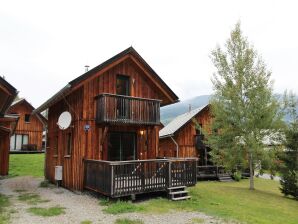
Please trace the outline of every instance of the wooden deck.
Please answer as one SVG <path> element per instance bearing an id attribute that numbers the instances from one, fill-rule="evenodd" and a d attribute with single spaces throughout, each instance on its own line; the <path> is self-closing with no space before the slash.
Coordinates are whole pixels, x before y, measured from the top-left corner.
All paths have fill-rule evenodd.
<path id="1" fill-rule="evenodd" d="M 84 187 L 87 189 L 98 192 L 111 197 L 118 197 L 151 192 L 164 191 L 171 187 L 182 186 L 192 186 L 196 184 L 197 180 L 197 172 L 196 168 L 197 160 L 196 158 L 190 158 L 186 159 L 163 159 L 145 160 L 123 161 L 116 161 L 84 160 L 85 166 L 85 178 Z"/>
<path id="2" fill-rule="evenodd" d="M 226 175 L 226 174 L 223 167 L 221 166 L 214 166 L 210 165 L 208 166 L 197 166 L 197 178 L 200 179 L 218 179 L 222 176 Z"/>

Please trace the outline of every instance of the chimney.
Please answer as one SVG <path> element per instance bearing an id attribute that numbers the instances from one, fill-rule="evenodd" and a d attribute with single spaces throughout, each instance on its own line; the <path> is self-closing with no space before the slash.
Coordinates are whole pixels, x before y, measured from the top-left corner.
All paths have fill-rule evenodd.
<path id="1" fill-rule="evenodd" d="M 189 104 L 189 111 L 187 112 L 191 112 L 192 108 L 191 104 Z"/>
<path id="2" fill-rule="evenodd" d="M 89 70 L 89 65 L 85 65 L 84 68 L 85 66 L 85 72 L 88 72 Z"/>

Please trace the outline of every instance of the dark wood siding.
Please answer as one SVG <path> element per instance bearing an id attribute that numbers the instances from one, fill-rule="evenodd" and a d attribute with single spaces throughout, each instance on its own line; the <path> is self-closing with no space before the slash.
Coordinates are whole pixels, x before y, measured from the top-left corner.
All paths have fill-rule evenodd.
<path id="1" fill-rule="evenodd" d="M 0 130 L 0 175 L 6 175 L 8 174 L 9 164 L 9 156 L 10 138 L 10 134 L 11 133 Z"/>

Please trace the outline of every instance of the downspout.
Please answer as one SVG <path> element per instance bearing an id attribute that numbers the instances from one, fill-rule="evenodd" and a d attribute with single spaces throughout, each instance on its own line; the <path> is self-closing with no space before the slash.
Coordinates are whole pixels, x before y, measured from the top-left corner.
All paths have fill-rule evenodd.
<path id="1" fill-rule="evenodd" d="M 176 146 L 176 156 L 178 159 L 179 155 L 179 146 L 172 136 L 170 136 L 170 137 Z"/>
<path id="2" fill-rule="evenodd" d="M 44 163 L 44 177 L 45 181 L 47 178 L 47 174 L 46 172 L 47 168 L 46 170 L 47 162 L 47 142 L 48 132 L 47 123 L 45 126 L 45 143 L 44 156 L 45 154 Z"/>

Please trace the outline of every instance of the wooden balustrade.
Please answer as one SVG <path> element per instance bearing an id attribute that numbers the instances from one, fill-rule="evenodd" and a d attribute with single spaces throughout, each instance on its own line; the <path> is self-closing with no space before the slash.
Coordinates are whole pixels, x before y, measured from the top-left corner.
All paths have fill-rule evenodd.
<path id="1" fill-rule="evenodd" d="M 150 99 L 118 95 L 110 94 L 102 94 L 97 97 L 97 108 L 96 119 L 97 123 L 124 123 L 131 124 L 154 125 L 158 125 L 160 122 L 160 100 Z"/>
<path id="2" fill-rule="evenodd" d="M 211 165 L 207 166 L 197 166 L 197 172 L 198 178 L 217 178 L 224 174 L 225 174 L 224 169 L 222 166 L 214 166 Z"/>
<path id="3" fill-rule="evenodd" d="M 195 185 L 197 176 L 196 171 L 196 166 L 197 160 L 193 157 L 188 159 L 164 159 L 144 160 L 122 161 L 85 160 L 85 188 L 113 197 L 117 197 L 160 191 L 166 191 L 168 187 L 183 186 L 190 186 Z"/>

